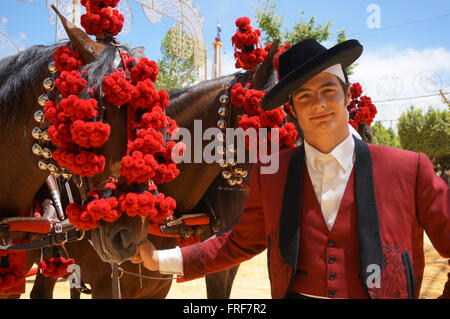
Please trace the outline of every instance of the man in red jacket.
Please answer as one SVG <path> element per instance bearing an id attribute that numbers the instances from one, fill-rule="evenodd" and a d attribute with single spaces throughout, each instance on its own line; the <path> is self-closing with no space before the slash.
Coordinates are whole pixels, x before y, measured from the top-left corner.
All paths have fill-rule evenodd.
<path id="1" fill-rule="evenodd" d="M 420 290 L 424 267 L 423 234 L 424 229 L 438 252 L 445 258 L 450 258 L 450 193 L 446 184 L 434 174 L 433 166 L 426 155 L 392 148 L 367 144 L 353 137 L 349 131 L 347 106 L 351 96 L 345 69 L 361 55 L 362 47 L 357 40 L 349 40 L 327 49 L 313 39 L 305 39 L 281 55 L 279 63 L 280 81 L 263 99 L 262 104 L 266 110 L 273 109 L 290 99 L 294 113 L 304 134 L 304 145 L 279 153 L 279 170 L 274 174 L 261 174 L 261 164 L 254 165 L 249 194 L 242 216 L 230 231 L 203 243 L 178 249 L 157 251 L 149 241 L 144 243 L 134 261 L 141 262 L 150 270 L 158 270 L 164 273 L 182 274 L 186 280 L 226 269 L 253 257 L 267 248 L 272 298 L 418 298 Z M 448 282 L 442 297 L 450 297 Z"/>

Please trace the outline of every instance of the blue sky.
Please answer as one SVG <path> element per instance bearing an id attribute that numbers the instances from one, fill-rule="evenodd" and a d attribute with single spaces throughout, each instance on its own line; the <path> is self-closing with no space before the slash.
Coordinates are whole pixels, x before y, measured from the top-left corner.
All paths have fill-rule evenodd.
<path id="1" fill-rule="evenodd" d="M 450 0 L 354 0 L 336 1 L 328 0 L 300 1 L 278 0 L 276 11 L 284 17 L 284 26 L 288 28 L 298 22 L 301 17 L 300 10 L 305 12 L 304 18 L 315 16 L 318 23 L 326 24 L 330 19 L 333 23 L 332 30 L 335 36 L 337 30 L 344 29 L 349 37 L 358 39 L 364 45 L 364 52 L 352 77 L 352 81 L 361 81 L 368 95 L 379 102 L 380 115 L 376 118 L 387 121 L 397 118 L 400 112 L 411 103 L 421 107 L 428 105 L 439 105 L 440 98 L 425 97 L 421 99 L 381 102 L 386 100 L 430 95 L 440 87 L 450 92 L 450 43 L 448 36 L 450 21 Z M 55 40 L 55 27 L 48 23 L 49 15 L 45 0 L 0 0 L 0 30 L 24 48 L 37 44 L 52 44 Z M 211 44 L 216 33 L 216 23 L 222 24 L 222 42 L 224 42 L 224 73 L 233 72 L 231 37 L 235 31 L 234 20 L 241 16 L 254 17 L 255 8 L 261 5 L 258 0 L 192 0 L 193 5 L 199 9 L 199 14 L 204 17 L 203 30 L 209 58 L 211 54 Z M 133 19 L 131 29 L 127 35 L 119 36 L 120 42 L 127 42 L 134 46 L 145 46 L 147 58 L 156 60 L 160 55 L 159 51 L 161 39 L 174 22 L 166 17 L 160 24 L 150 24 L 145 18 L 137 0 L 128 0 L 131 6 Z M 373 11 L 367 12 L 371 5 L 376 5 L 380 12 L 380 29 L 370 29 L 366 21 Z M 325 43 L 328 47 L 334 44 L 334 37 Z"/>

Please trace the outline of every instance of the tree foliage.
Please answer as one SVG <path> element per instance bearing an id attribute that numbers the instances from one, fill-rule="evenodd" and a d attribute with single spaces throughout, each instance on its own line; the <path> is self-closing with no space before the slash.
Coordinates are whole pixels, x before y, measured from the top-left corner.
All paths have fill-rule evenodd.
<path id="1" fill-rule="evenodd" d="M 418 152 L 422 152 L 428 155 L 435 166 L 441 171 L 450 169 L 450 110 L 438 110 L 430 107 L 427 113 L 423 114 L 422 110 L 414 108 L 412 105 L 411 108 L 400 116 L 398 124 L 398 131 L 402 148 Z"/>
<path id="2" fill-rule="evenodd" d="M 166 33 L 161 44 L 162 57 L 157 61 L 159 70 L 158 78 L 155 84 L 158 89 L 165 89 L 166 91 L 170 91 L 182 88 L 193 84 L 198 80 L 198 76 L 195 67 L 193 54 L 187 60 L 174 55 L 171 49 L 171 40 L 174 36 L 173 32 L 179 32 L 176 28 L 171 28 Z M 183 34 L 184 37 L 190 37 L 186 34 Z"/>
<path id="3" fill-rule="evenodd" d="M 387 129 L 383 126 L 381 122 L 378 121 L 371 127 L 373 132 L 373 138 L 372 143 L 374 144 L 393 147 L 398 148 L 400 148 L 400 139 L 392 128 Z"/>
<path id="4" fill-rule="evenodd" d="M 330 20 L 325 25 L 317 23 L 314 16 L 307 19 L 305 17 L 304 11 L 301 11 L 301 20 L 289 28 L 282 29 L 284 17 L 277 14 L 276 9 L 276 2 L 273 0 L 258 0 L 261 6 L 255 9 L 255 16 L 258 26 L 262 32 L 262 39 L 264 43 L 272 42 L 276 39 L 279 39 L 281 43 L 290 42 L 288 43 L 294 44 L 308 38 L 313 38 L 320 42 L 328 41 L 332 35 L 331 28 L 334 23 Z M 337 33 L 337 44 L 347 40 L 345 31 L 340 29 Z M 348 75 L 351 75 L 355 64 L 346 69 Z"/>

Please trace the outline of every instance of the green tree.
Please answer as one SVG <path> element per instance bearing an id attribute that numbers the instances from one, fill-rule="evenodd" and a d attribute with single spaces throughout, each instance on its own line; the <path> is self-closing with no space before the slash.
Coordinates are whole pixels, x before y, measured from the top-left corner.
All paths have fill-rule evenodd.
<path id="1" fill-rule="evenodd" d="M 377 121 L 371 128 L 372 128 L 373 134 L 373 138 L 372 143 L 374 144 L 393 147 L 398 148 L 400 148 L 400 142 L 399 138 L 396 134 L 392 128 L 387 129 L 383 126 L 381 122 Z"/>
<path id="2" fill-rule="evenodd" d="M 421 109 L 415 109 L 413 105 L 409 110 L 401 115 L 398 124 L 398 131 L 402 148 L 418 152 L 422 152 L 428 155 L 433 163 L 440 172 L 450 169 L 450 110 L 438 110 L 431 107 L 424 115 Z"/>
<path id="3" fill-rule="evenodd" d="M 175 37 L 185 37 L 185 39 L 189 40 L 190 36 L 184 33 L 181 35 L 175 33 L 181 32 L 176 28 L 170 28 L 164 36 L 161 46 L 162 57 L 157 61 L 159 70 L 158 78 L 155 84 L 157 89 L 163 89 L 167 91 L 170 91 L 178 89 L 194 84 L 198 79 L 197 71 L 195 73 L 195 67 L 193 53 L 189 58 L 185 59 L 179 57 L 174 54 L 172 48 L 173 42 L 170 41 Z"/>
<path id="4" fill-rule="evenodd" d="M 289 42 L 293 44 L 308 38 L 313 38 L 320 42 L 327 41 L 332 35 L 331 29 L 333 22 L 329 21 L 325 25 L 317 23 L 315 17 L 310 17 L 309 19 L 305 19 L 304 11 L 300 11 L 302 16 L 299 22 L 293 26 L 284 30 L 282 28 L 284 17 L 277 14 L 276 9 L 276 3 L 272 0 L 258 0 L 261 6 L 255 9 L 255 16 L 258 26 L 262 32 L 262 39 L 264 43 L 273 42 L 274 39 L 279 39 L 281 43 Z M 337 34 L 337 44 L 347 40 L 345 30 L 339 30 Z M 355 64 L 346 69 L 348 75 L 351 75 Z"/>

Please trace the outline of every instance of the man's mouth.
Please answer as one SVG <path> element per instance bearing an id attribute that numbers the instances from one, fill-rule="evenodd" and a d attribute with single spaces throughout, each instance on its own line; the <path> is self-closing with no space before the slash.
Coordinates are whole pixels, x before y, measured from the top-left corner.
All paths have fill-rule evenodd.
<path id="1" fill-rule="evenodd" d="M 332 112 L 330 113 L 326 113 L 310 117 L 310 120 L 321 120 L 326 119 L 330 117 L 335 113 Z"/>

